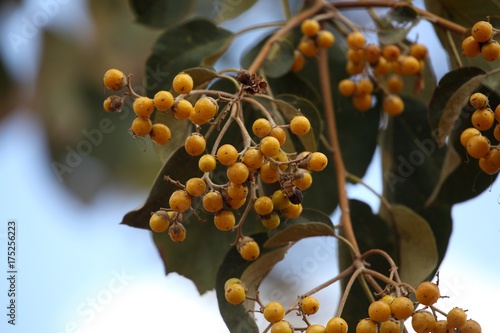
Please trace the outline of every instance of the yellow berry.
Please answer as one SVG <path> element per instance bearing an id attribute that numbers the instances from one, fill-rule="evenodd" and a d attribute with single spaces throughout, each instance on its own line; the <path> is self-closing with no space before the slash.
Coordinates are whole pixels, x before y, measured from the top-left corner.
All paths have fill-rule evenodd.
<path id="1" fill-rule="evenodd" d="M 460 308 L 456 307 L 455 307 L 448 312 L 447 317 L 448 327 L 451 328 L 460 328 L 466 323 L 467 317 L 467 316 L 464 310 Z"/>
<path id="2" fill-rule="evenodd" d="M 326 333 L 346 333 L 348 330 L 348 325 L 346 321 L 343 318 L 339 317 L 335 317 L 331 319 L 327 322 L 326 329 Z"/>
<path id="3" fill-rule="evenodd" d="M 319 302 L 315 297 L 311 296 L 306 296 L 308 297 L 305 297 L 301 300 L 300 305 L 302 312 L 307 315 L 311 315 L 316 313 L 319 309 Z"/>
<path id="4" fill-rule="evenodd" d="M 335 36 L 330 31 L 326 30 L 320 30 L 317 35 L 316 38 L 316 42 L 319 48 L 329 48 L 334 44 L 335 40 Z"/>
<path id="5" fill-rule="evenodd" d="M 252 261 L 258 258 L 260 254 L 260 248 L 258 244 L 258 243 L 251 239 L 245 239 L 241 242 L 237 244 L 237 249 L 243 259 L 248 261 Z"/>
<path id="6" fill-rule="evenodd" d="M 478 109 L 473 113 L 471 117 L 471 121 L 474 127 L 480 131 L 484 131 L 489 129 L 493 126 L 495 118 L 495 116 L 493 112 L 489 109 Z"/>
<path id="7" fill-rule="evenodd" d="M 293 327 L 289 322 L 282 320 L 275 323 L 271 326 L 271 330 L 270 333 L 292 333 L 294 332 L 294 328 Z"/>
<path id="8" fill-rule="evenodd" d="M 419 311 L 414 314 L 413 313 L 411 324 L 416 333 L 428 333 L 433 332 L 435 325 L 436 321 L 434 316 L 431 312 L 425 311 Z"/>
<path id="9" fill-rule="evenodd" d="M 362 64 L 362 63 L 364 60 L 364 50 L 362 49 L 348 49 L 347 55 L 347 59 L 353 63 L 356 64 Z"/>
<path id="10" fill-rule="evenodd" d="M 372 302 L 369 307 L 368 310 L 369 317 L 373 320 L 377 322 L 383 322 L 389 320 L 389 319 L 391 315 L 391 306 L 384 302 L 385 301 L 377 300 L 379 301 Z"/>
<path id="11" fill-rule="evenodd" d="M 267 184 L 271 184 L 277 182 L 279 179 L 279 172 L 277 168 L 272 167 L 270 162 L 265 162 L 262 166 L 259 171 L 260 178 L 261 178 L 263 182 Z"/>
<path id="12" fill-rule="evenodd" d="M 301 27 L 301 31 L 305 36 L 312 37 L 316 36 L 320 29 L 320 25 L 318 21 L 313 19 L 307 19 L 302 22 Z"/>
<path id="13" fill-rule="evenodd" d="M 205 150 L 206 146 L 206 141 L 204 137 L 200 134 L 198 133 L 193 133 L 187 137 L 185 141 L 185 149 L 187 153 L 191 156 L 198 156 L 202 154 Z"/>
<path id="14" fill-rule="evenodd" d="M 497 141 L 500 142 L 500 124 L 497 124 L 494 129 L 494 136 Z"/>
<path id="15" fill-rule="evenodd" d="M 394 94 L 389 94 L 384 98 L 382 107 L 385 113 L 386 113 L 390 116 L 396 116 L 400 114 L 404 111 L 404 103 L 403 101 L 398 95 Z"/>
<path id="16" fill-rule="evenodd" d="M 263 165 L 264 161 L 264 156 L 260 150 L 255 148 L 249 148 L 244 154 L 241 161 L 247 166 L 249 170 L 253 171 L 258 169 Z"/>
<path id="17" fill-rule="evenodd" d="M 267 321 L 271 323 L 275 323 L 282 320 L 283 319 L 285 314 L 285 310 L 282 304 L 278 302 L 274 301 L 269 303 L 264 307 L 263 312 L 264 317 Z"/>
<path id="18" fill-rule="evenodd" d="M 177 242 L 182 242 L 185 240 L 187 232 L 186 229 L 182 224 L 179 223 L 175 223 L 170 226 L 169 231 L 169 235 L 172 241 Z"/>
<path id="19" fill-rule="evenodd" d="M 293 117 L 290 123 L 290 131 L 294 134 L 298 136 L 301 136 L 306 134 L 310 131 L 311 127 L 311 125 L 308 119 L 304 116 L 296 116 L 294 117 Z"/>
<path id="20" fill-rule="evenodd" d="M 360 32 L 355 31 L 353 32 L 352 32 L 347 35 L 347 39 L 346 41 L 348 46 L 353 49 L 360 49 L 364 48 L 366 44 L 366 40 L 364 35 Z"/>
<path id="21" fill-rule="evenodd" d="M 269 230 L 273 230 L 277 228 L 280 224 L 280 219 L 279 214 L 273 211 L 269 214 L 264 216 L 260 216 L 260 219 L 262 224 L 265 228 Z"/>
<path id="22" fill-rule="evenodd" d="M 314 324 L 309 326 L 308 327 L 305 332 L 306 333 L 326 333 L 326 328 L 323 326 L 318 324 Z"/>
<path id="23" fill-rule="evenodd" d="M 460 328 L 460 333 L 481 333 L 482 331 L 481 327 L 477 321 L 470 319 L 468 319 L 464 325 Z"/>
<path id="24" fill-rule="evenodd" d="M 423 44 L 415 43 L 410 46 L 410 55 L 414 57 L 419 60 L 424 60 L 426 59 L 428 55 L 428 51 L 427 47 Z"/>
<path id="25" fill-rule="evenodd" d="M 296 218 L 300 216 L 302 212 L 303 209 L 302 204 L 298 203 L 300 204 L 291 204 L 283 209 L 281 211 L 284 216 L 288 218 Z"/>
<path id="26" fill-rule="evenodd" d="M 372 95 L 370 94 L 358 94 L 353 97 L 353 104 L 355 108 L 359 111 L 366 111 L 370 109 L 372 105 Z"/>
<path id="27" fill-rule="evenodd" d="M 127 80 L 123 72 L 117 69 L 110 69 L 105 72 L 105 73 L 103 77 L 103 83 L 106 88 L 113 90 L 119 90 L 123 88 L 127 84 Z"/>
<path id="28" fill-rule="evenodd" d="M 308 37 L 306 37 L 301 39 L 297 48 L 303 55 L 307 57 L 311 57 L 315 56 L 318 52 L 318 48 L 315 43 L 314 40 Z"/>
<path id="29" fill-rule="evenodd" d="M 193 109 L 189 117 L 190 121 L 198 125 L 204 124 L 214 117 L 218 111 L 218 105 L 216 101 L 211 97 L 206 96 L 201 98 L 196 101 Z"/>
<path id="30" fill-rule="evenodd" d="M 380 59 L 381 54 L 381 50 L 379 46 L 375 44 L 370 44 L 365 47 L 364 52 L 364 58 L 369 64 L 373 65 L 378 63 Z"/>
<path id="31" fill-rule="evenodd" d="M 328 163 L 328 159 L 325 154 L 324 154 L 320 152 L 314 152 L 309 156 L 308 167 L 309 169 L 315 171 L 321 171 L 326 167 Z"/>
<path id="32" fill-rule="evenodd" d="M 313 179 L 311 174 L 310 172 L 306 170 L 302 170 L 297 177 L 296 176 L 292 182 L 293 185 L 297 186 L 300 190 L 304 190 L 310 187 L 312 183 Z"/>
<path id="33" fill-rule="evenodd" d="M 382 322 L 380 325 L 379 329 L 379 333 L 399 333 L 400 331 L 400 325 L 399 321 L 387 320 L 389 321 Z"/>
<path id="34" fill-rule="evenodd" d="M 189 118 L 194 109 L 192 105 L 188 100 L 185 99 L 175 100 L 173 107 L 172 105 L 172 113 L 174 117 L 180 120 L 184 120 Z"/>
<path id="35" fill-rule="evenodd" d="M 481 54 L 486 61 L 490 61 L 490 62 L 498 60 L 500 57 L 500 44 L 495 40 L 491 40 L 493 41 L 490 41 L 485 44 L 481 45 Z"/>
<path id="36" fill-rule="evenodd" d="M 153 113 L 154 109 L 154 105 L 153 100 L 147 97 L 139 97 L 134 100 L 133 105 L 133 109 L 137 116 L 146 117 L 148 117 Z"/>
<path id="37" fill-rule="evenodd" d="M 294 50 L 294 60 L 292 64 L 292 66 L 290 70 L 292 73 L 296 73 L 302 70 L 305 65 L 305 59 L 302 53 L 298 50 Z"/>
<path id="38" fill-rule="evenodd" d="M 240 284 L 239 283 L 235 283 L 231 285 L 225 290 L 225 298 L 229 304 L 237 305 L 240 304 L 244 302 L 246 298 L 246 291 L 244 287 Z"/>
<path id="39" fill-rule="evenodd" d="M 484 136 L 480 135 L 481 136 L 472 136 L 467 142 L 467 146 L 466 148 L 468 153 L 471 157 L 479 159 L 480 158 L 486 156 L 487 152 L 488 154 L 490 150 L 490 143 L 488 139 Z"/>
<path id="40" fill-rule="evenodd" d="M 414 306 L 412 301 L 407 297 L 401 296 L 399 296 L 394 299 L 390 306 L 392 314 L 396 319 L 405 319 L 409 317 L 410 317 L 414 310 Z"/>
<path id="41" fill-rule="evenodd" d="M 401 71 L 403 75 L 414 75 L 420 72 L 421 68 L 420 63 L 418 59 L 412 56 L 405 56 L 401 61 L 400 65 L 401 67 Z"/>
<path id="42" fill-rule="evenodd" d="M 488 153 L 485 157 L 489 164 L 496 168 L 500 168 L 500 148 L 494 147 L 488 152 Z"/>
<path id="43" fill-rule="evenodd" d="M 428 281 L 424 281 L 418 285 L 415 291 L 415 295 L 417 302 L 423 305 L 430 306 L 436 303 L 440 296 L 440 293 L 438 285 L 432 282 Z"/>
<path id="44" fill-rule="evenodd" d="M 258 118 L 253 122 L 252 127 L 252 131 L 257 137 L 262 138 L 269 135 L 271 131 L 272 128 L 270 123 L 268 119 L 262 118 Z"/>
<path id="45" fill-rule="evenodd" d="M 246 198 L 248 194 L 248 186 L 244 184 L 236 184 L 230 181 L 227 187 L 227 194 L 230 198 L 239 200 L 242 199 Z"/>
<path id="46" fill-rule="evenodd" d="M 392 93 L 398 93 L 403 89 L 404 85 L 403 79 L 402 79 L 400 75 L 396 74 L 393 74 L 388 78 L 386 82 L 388 90 Z"/>
<path id="47" fill-rule="evenodd" d="M 184 212 L 188 210 L 191 206 L 191 204 L 192 200 L 190 195 L 184 190 L 179 189 L 179 190 L 174 191 L 171 195 L 169 199 L 169 205 L 172 210 L 178 212 Z"/>
<path id="48" fill-rule="evenodd" d="M 144 136 L 148 135 L 151 131 L 153 127 L 153 125 L 150 119 L 146 117 L 136 117 L 133 121 L 131 126 L 131 130 L 135 136 Z"/>
<path id="49" fill-rule="evenodd" d="M 218 161 L 223 165 L 229 166 L 233 164 L 237 161 L 238 157 L 238 152 L 236 148 L 233 145 L 229 144 L 224 144 L 218 148 L 216 156 Z"/>
<path id="50" fill-rule="evenodd" d="M 499 169 L 499 168 L 493 165 L 488 161 L 486 157 L 483 157 L 479 159 L 479 166 L 481 170 L 487 174 L 492 175 L 498 173 Z"/>
<path id="51" fill-rule="evenodd" d="M 273 202 L 270 197 L 266 196 L 261 196 L 256 199 L 254 203 L 253 207 L 256 213 L 260 215 L 266 215 L 271 214 L 274 208 Z"/>
<path id="52" fill-rule="evenodd" d="M 199 169 L 203 172 L 209 172 L 213 171 L 216 167 L 216 158 L 209 154 L 205 154 L 199 159 L 198 164 Z"/>
<path id="53" fill-rule="evenodd" d="M 272 127 L 271 131 L 269 134 L 269 136 L 271 136 L 277 139 L 281 147 L 285 143 L 286 139 L 286 132 L 281 127 L 275 126 L 276 127 Z"/>
<path id="54" fill-rule="evenodd" d="M 244 163 L 240 162 L 236 162 L 228 167 L 226 173 L 229 180 L 230 181 L 235 184 L 241 184 L 247 181 L 248 178 L 250 173 L 248 168 Z"/>
<path id="55" fill-rule="evenodd" d="M 356 83 L 353 81 L 349 79 L 344 79 L 339 82 L 338 87 L 339 93 L 344 96 L 351 96 L 355 93 L 356 89 Z"/>
<path id="56" fill-rule="evenodd" d="M 382 50 L 382 55 L 387 61 L 392 62 L 396 61 L 399 59 L 400 53 L 400 48 L 393 44 L 388 44 L 390 45 L 386 45 Z"/>
<path id="57" fill-rule="evenodd" d="M 232 229 L 235 225 L 235 217 L 233 212 L 229 210 L 220 210 L 215 214 L 214 219 L 214 224 L 216 228 L 222 231 L 227 231 L 232 230 Z"/>
<path id="58" fill-rule="evenodd" d="M 169 109 L 173 106 L 174 102 L 174 98 L 172 94 L 168 91 L 162 90 L 156 93 L 153 99 L 154 106 L 159 110 L 161 111 L 165 111 Z"/>
<path id="59" fill-rule="evenodd" d="M 356 94 L 360 95 L 363 94 L 370 94 L 373 92 L 373 88 L 374 88 L 373 84 L 369 78 L 363 78 L 359 80 L 356 85 Z"/>
<path id="60" fill-rule="evenodd" d="M 171 223 L 173 217 L 175 213 L 171 211 L 166 212 L 168 211 L 159 210 L 151 215 L 149 222 L 149 226 L 154 232 L 158 232 L 158 233 L 166 231 L 169 227 Z"/>
<path id="61" fill-rule="evenodd" d="M 202 204 L 205 211 L 213 213 L 220 211 L 223 207 L 223 198 L 220 192 L 215 190 L 212 190 L 203 195 Z"/>
<path id="62" fill-rule="evenodd" d="M 431 332 L 434 333 L 455 333 L 455 330 L 452 328 L 448 328 L 447 324 L 448 326 L 447 320 L 439 320 L 435 322 L 433 331 Z"/>
<path id="63" fill-rule="evenodd" d="M 356 328 L 356 333 L 377 333 L 377 323 L 374 321 L 368 318 L 363 318 L 365 319 L 360 320 L 357 325 Z"/>
<path id="64" fill-rule="evenodd" d="M 174 91 L 180 94 L 186 94 L 190 92 L 193 88 L 194 84 L 192 77 L 189 74 L 185 73 L 179 73 L 174 77 L 172 85 Z"/>
<path id="65" fill-rule="evenodd" d="M 268 157 L 272 157 L 278 154 L 280 147 L 280 145 L 279 140 L 272 136 L 267 136 L 263 138 L 262 139 L 260 143 L 260 150 L 263 154 L 264 156 Z"/>
<path id="66" fill-rule="evenodd" d="M 495 110 L 495 120 L 500 123 L 500 104 L 498 105 L 497 106 Z"/>
<path id="67" fill-rule="evenodd" d="M 231 278 L 230 278 L 225 282 L 224 287 L 224 291 L 227 291 L 228 288 L 234 284 L 239 284 L 243 286 L 244 286 L 243 281 L 238 278 L 233 278 L 235 277 Z"/>
<path id="68" fill-rule="evenodd" d="M 463 131 L 460 136 L 460 141 L 462 145 L 462 146 L 467 147 L 467 143 L 470 138 L 474 136 L 480 136 L 481 134 L 481 132 L 477 129 L 473 127 L 469 128 L 468 128 Z"/>
<path id="69" fill-rule="evenodd" d="M 485 42 L 489 41 L 492 37 L 493 32 L 493 28 L 491 24 L 489 22 L 483 21 L 479 21 L 475 23 L 471 29 L 471 35 L 476 41 L 481 42 Z"/>
<path id="70" fill-rule="evenodd" d="M 487 96 L 481 93 L 477 92 L 477 93 L 472 94 L 469 100 L 470 104 L 475 108 L 478 109 L 482 109 L 488 106 L 489 102 Z"/>
<path id="71" fill-rule="evenodd" d="M 462 42 L 462 52 L 465 56 L 470 57 L 474 57 L 480 54 L 481 52 L 481 47 L 478 41 L 473 38 L 472 36 L 467 36 Z"/>
<path id="72" fill-rule="evenodd" d="M 388 61 L 383 57 L 380 57 L 378 62 L 374 65 L 373 70 L 376 75 L 380 75 L 381 76 L 387 75 L 392 69 L 392 63 Z"/>
<path id="73" fill-rule="evenodd" d="M 202 178 L 194 177 L 192 178 L 191 178 L 186 182 L 185 189 L 188 194 L 194 197 L 202 196 L 205 193 L 206 189 L 206 184 L 205 182 Z"/>
<path id="74" fill-rule="evenodd" d="M 355 63 L 349 60 L 346 64 L 346 70 L 349 75 L 355 75 L 360 74 L 363 72 L 364 66 L 362 63 Z"/>
<path id="75" fill-rule="evenodd" d="M 153 124 L 150 136 L 153 141 L 158 144 L 165 144 L 169 142 L 171 137 L 171 132 L 169 128 L 165 125 L 160 123 L 155 123 L 157 124 Z"/>

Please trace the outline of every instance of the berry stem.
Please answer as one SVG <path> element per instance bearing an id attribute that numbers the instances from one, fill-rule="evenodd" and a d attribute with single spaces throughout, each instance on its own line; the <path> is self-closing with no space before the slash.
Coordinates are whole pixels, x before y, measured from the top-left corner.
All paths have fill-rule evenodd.
<path id="1" fill-rule="evenodd" d="M 336 122 L 334 110 L 330 80 L 328 60 L 328 54 L 326 49 L 319 50 L 318 65 L 318 69 L 320 80 L 321 91 L 323 100 L 325 120 L 327 127 L 328 139 L 333 149 L 332 155 L 336 168 L 337 183 L 339 198 L 339 204 L 341 212 L 341 225 L 344 231 L 346 239 L 349 241 L 357 254 L 359 253 L 359 247 L 356 240 L 352 226 L 350 215 L 349 203 L 346 191 L 346 170 L 342 156 L 336 128 Z"/>
<path id="2" fill-rule="evenodd" d="M 359 267 L 354 271 L 347 284 L 343 292 L 341 300 L 340 300 L 336 315 L 336 317 L 341 317 L 342 312 L 344 307 L 353 284 L 356 279 L 363 271 L 363 267 Z"/>

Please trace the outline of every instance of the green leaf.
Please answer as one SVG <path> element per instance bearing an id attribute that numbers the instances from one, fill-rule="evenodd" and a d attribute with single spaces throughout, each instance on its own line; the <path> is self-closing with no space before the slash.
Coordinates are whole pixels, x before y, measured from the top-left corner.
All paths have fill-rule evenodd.
<path id="1" fill-rule="evenodd" d="M 235 247 L 231 248 L 225 257 L 217 272 L 216 283 L 216 290 L 220 313 L 228 328 L 232 332 L 253 332 L 258 333 L 258 329 L 252 312 L 247 312 L 248 309 L 254 310 L 254 301 L 247 301 L 241 305 L 231 305 L 225 299 L 224 285 L 227 280 L 234 277 L 239 278 L 243 281 L 248 290 L 249 296 L 254 296 L 255 292 L 263 279 L 267 275 L 274 265 L 282 259 L 290 246 L 286 246 L 279 248 L 267 249 L 262 246 L 268 237 L 264 233 L 251 236 L 261 247 L 261 255 L 256 261 L 252 262 L 243 260 Z"/>
<path id="2" fill-rule="evenodd" d="M 447 138 L 454 127 L 464 107 L 468 105 L 469 98 L 485 78 L 486 76 L 482 70 L 477 68 L 462 68 L 448 73 L 440 80 L 438 86 L 435 90 L 429 106 L 429 111 L 431 123 L 435 125 L 436 120 L 439 115 L 439 120 L 435 131 L 438 145 L 443 146 Z"/>
<path id="3" fill-rule="evenodd" d="M 195 1 L 193 0 L 176 1 L 172 0 L 129 0 L 130 4 L 136 15 L 136 19 L 138 22 L 154 28 L 163 28 L 172 26 L 184 20 L 193 10 Z"/>
<path id="4" fill-rule="evenodd" d="M 392 205 L 391 210 L 392 218 L 395 223 L 399 253 L 399 273 L 402 280 L 410 285 L 415 286 L 433 273 L 437 267 L 438 261 L 438 253 L 434 234 L 427 221 L 408 207 L 401 205 Z"/>
<path id="5" fill-rule="evenodd" d="M 146 70 L 146 86 L 149 96 L 153 96 L 156 91 L 161 90 L 170 90 L 173 78 L 176 74 L 189 68 L 195 67 L 200 65 L 204 58 L 218 51 L 226 42 L 226 40 L 232 38 L 231 32 L 216 26 L 211 22 L 203 19 L 194 19 L 181 25 L 173 27 L 165 31 L 158 39 L 154 45 L 152 55 L 147 59 Z"/>
<path id="6" fill-rule="evenodd" d="M 256 0 L 235 1 L 219 0 L 212 1 L 212 5 L 215 9 L 215 13 L 214 18 L 216 22 L 220 23 L 230 19 L 236 18 L 237 17 L 244 13 L 252 7 L 258 1 Z"/>

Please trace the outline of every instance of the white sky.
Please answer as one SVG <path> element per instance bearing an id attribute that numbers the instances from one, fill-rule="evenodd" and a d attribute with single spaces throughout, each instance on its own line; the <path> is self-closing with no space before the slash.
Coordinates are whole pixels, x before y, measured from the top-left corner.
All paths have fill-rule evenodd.
<path id="1" fill-rule="evenodd" d="M 164 276 L 163 266 L 148 232 L 118 225 L 123 213 L 141 204 L 148 194 L 125 195 L 122 189 L 108 189 L 102 192 L 90 206 L 83 205 L 69 195 L 55 179 L 48 160 L 43 131 L 39 122 L 22 109 L 0 123 L 0 183 L 2 187 L 0 210 L 0 250 L 6 252 L 5 236 L 7 220 L 16 219 L 18 227 L 18 324 L 15 328 L 7 325 L 4 314 L 0 315 L 0 331 L 4 332 L 79 333 L 118 332 L 164 332 L 189 327 L 188 331 L 219 332 L 227 331 L 219 316 L 214 294 L 209 293 L 200 298 L 191 282 L 175 275 Z M 454 230 L 447 255 L 441 267 L 441 285 L 452 299 L 442 300 L 443 308 L 458 306 L 469 309 L 469 315 L 480 322 L 485 332 L 496 331 L 496 308 L 485 305 L 485 299 L 499 299 L 500 290 L 497 286 L 500 273 L 498 254 L 500 250 L 500 207 L 498 203 L 500 191 L 497 181 L 491 189 L 470 202 L 454 206 Z M 37 66 L 36 56 L 37 45 L 35 36 L 29 44 L 34 47 L 10 58 L 22 71 L 21 80 L 27 81 Z M 310 267 L 303 279 L 321 282 L 322 269 L 335 267 L 335 257 L 333 253 L 318 265 Z M 376 199 L 369 192 L 350 186 L 351 197 L 369 201 L 376 210 Z M 374 164 L 365 179 L 377 189 L 381 188 L 378 166 Z M 2 36 L 13 30 L 24 14 L 20 11 L 2 26 Z M 69 13 L 82 12 L 77 6 L 59 6 L 56 17 L 68 17 Z M 6 300 L 6 279 L 0 278 L 0 308 Z M 289 255 L 294 262 L 304 262 L 303 251 L 297 248 Z M 326 321 L 334 309 L 323 306 L 317 322 Z M 0 272 L 6 272 L 6 254 L 0 257 Z M 334 299 L 332 290 L 322 298 L 322 304 Z M 10 49 L 4 37 L 2 47 L 4 54 Z M 283 270 L 275 276 L 285 276 L 287 264 L 281 264 Z M 309 246 L 319 246 L 319 240 L 309 240 Z M 39 3 L 31 0 L 32 11 Z"/>

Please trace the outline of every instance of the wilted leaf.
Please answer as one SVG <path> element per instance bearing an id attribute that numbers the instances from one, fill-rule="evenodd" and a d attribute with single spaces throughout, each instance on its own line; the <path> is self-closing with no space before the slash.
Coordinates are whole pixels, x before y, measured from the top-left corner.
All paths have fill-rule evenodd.
<path id="1" fill-rule="evenodd" d="M 399 273 L 403 281 L 411 285 L 415 286 L 429 276 L 435 269 L 438 263 L 438 253 L 434 234 L 427 221 L 408 207 L 400 205 L 392 205 L 391 211 L 397 234 L 397 241 L 399 249 Z"/>
<path id="2" fill-rule="evenodd" d="M 431 117 L 435 117 L 441 112 L 441 107 L 444 103 L 444 108 L 440 116 L 438 125 L 435 135 L 439 146 L 443 146 L 446 139 L 455 125 L 463 108 L 468 105 L 469 98 L 485 78 L 486 76 L 482 70 L 475 68 L 462 68 L 448 73 L 441 79 L 438 86 L 435 91 L 430 103 L 429 110 Z"/>
<path id="3" fill-rule="evenodd" d="M 185 0 L 181 1 L 167 0 L 130 0 L 130 5 L 135 12 L 137 21 L 148 26 L 159 28 L 170 27 L 180 22 L 188 16 L 194 8 L 195 0 Z"/>
<path id="4" fill-rule="evenodd" d="M 149 58 L 146 65 L 146 79 L 148 95 L 153 96 L 155 92 L 162 89 L 167 90 L 171 89 L 173 77 L 178 73 L 186 69 L 198 66 L 202 63 L 203 59 L 219 50 L 232 35 L 229 31 L 219 28 L 209 21 L 201 19 L 194 19 L 181 25 L 173 27 L 164 32 L 158 39 L 154 45 L 152 54 Z"/>

